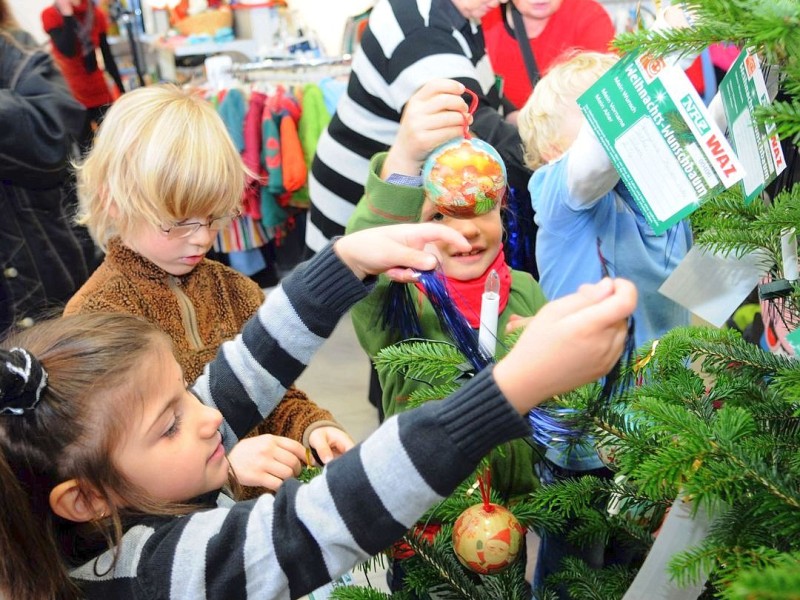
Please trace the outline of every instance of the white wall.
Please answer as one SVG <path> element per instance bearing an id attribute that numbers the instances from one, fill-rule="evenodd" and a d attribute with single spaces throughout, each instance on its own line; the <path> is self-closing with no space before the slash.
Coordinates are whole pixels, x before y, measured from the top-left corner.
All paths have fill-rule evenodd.
<path id="1" fill-rule="evenodd" d="M 305 24 L 304 29 L 311 29 L 318 39 L 327 55 L 337 55 L 341 53 L 342 41 L 347 18 L 359 14 L 374 4 L 375 0 L 287 0 L 287 4 L 295 19 Z"/>
<path id="2" fill-rule="evenodd" d="M 52 4 L 52 0 L 7 0 L 16 19 L 22 28 L 34 36 L 38 41 L 43 42 L 47 41 L 47 36 L 42 28 L 40 15 L 43 9 Z"/>

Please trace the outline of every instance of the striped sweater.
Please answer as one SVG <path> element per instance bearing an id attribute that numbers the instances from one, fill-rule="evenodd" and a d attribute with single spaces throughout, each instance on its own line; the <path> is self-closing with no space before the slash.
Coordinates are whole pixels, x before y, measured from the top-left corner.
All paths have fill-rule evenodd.
<path id="1" fill-rule="evenodd" d="M 479 25 L 464 18 L 450 0 L 378 0 L 372 11 L 359 48 L 354 56 L 347 90 L 340 100 L 335 114 L 318 143 L 309 181 L 312 202 L 306 232 L 306 245 L 316 252 L 331 238 L 342 234 L 352 211 L 362 195 L 369 170 L 369 161 L 374 154 L 386 150 L 395 140 L 402 111 L 410 96 L 429 80 L 437 78 L 457 79 L 479 96 L 480 105 L 474 116 L 472 128 L 476 135 L 496 147 L 506 162 L 512 184 L 524 189 L 530 174 L 523 162 L 520 137 L 515 127 L 504 122 L 499 110 L 502 101 L 495 87 L 495 77 L 484 47 L 483 35 Z"/>
<path id="2" fill-rule="evenodd" d="M 109 550 L 71 570 L 88 599 L 246 599 L 297 598 L 321 586 L 396 540 L 433 504 L 448 495 L 476 467 L 481 457 L 498 444 L 527 434 L 528 426 L 503 398 L 488 369 L 468 382 L 453 396 L 387 420 L 374 435 L 348 453 L 326 466 L 323 473 L 305 486 L 294 480 L 286 481 L 276 495 L 235 503 L 222 493 L 216 494 L 216 508 L 202 509 L 188 516 L 145 518 L 128 528 L 122 540 L 116 564 L 111 570 L 112 554 Z M 227 448 L 266 414 L 305 367 L 314 352 L 330 334 L 341 315 L 366 294 L 370 287 L 357 279 L 328 247 L 288 276 L 234 340 L 225 343 L 192 389 L 203 401 L 218 408 L 224 414 L 223 436 Z"/>

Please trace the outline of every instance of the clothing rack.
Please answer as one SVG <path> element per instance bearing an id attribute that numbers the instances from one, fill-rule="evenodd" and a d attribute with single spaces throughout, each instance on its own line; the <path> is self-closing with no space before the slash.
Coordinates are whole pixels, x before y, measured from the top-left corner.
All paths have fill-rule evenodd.
<path id="1" fill-rule="evenodd" d="M 349 74 L 352 58 L 350 54 L 334 57 L 324 57 L 308 58 L 289 55 L 272 57 L 257 62 L 241 63 L 234 63 L 231 67 L 231 75 L 248 80 L 276 80 L 285 79 L 314 81 L 326 77 L 337 77 Z"/>

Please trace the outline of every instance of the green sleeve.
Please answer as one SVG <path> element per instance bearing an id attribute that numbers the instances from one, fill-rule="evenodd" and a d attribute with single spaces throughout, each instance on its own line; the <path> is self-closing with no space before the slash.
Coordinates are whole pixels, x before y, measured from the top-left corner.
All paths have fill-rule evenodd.
<path id="1" fill-rule="evenodd" d="M 371 162 L 364 193 L 348 223 L 346 232 L 349 233 L 373 227 L 401 223 L 419 223 L 424 199 L 423 188 L 388 183 L 381 179 L 380 174 L 387 152 L 375 154 Z M 370 295 L 355 305 L 351 311 L 351 315 L 359 342 L 370 358 L 374 357 L 381 349 L 397 341 L 394 335 L 381 326 L 385 298 L 390 281 L 386 277 L 381 276 L 376 287 Z"/>
<path id="2" fill-rule="evenodd" d="M 423 188 L 389 183 L 381 179 L 380 174 L 387 153 L 377 153 L 371 160 L 369 173 L 365 187 L 365 191 L 347 225 L 346 233 L 357 231 L 378 226 L 402 223 L 418 223 L 421 219 L 422 209 L 424 198 Z"/>

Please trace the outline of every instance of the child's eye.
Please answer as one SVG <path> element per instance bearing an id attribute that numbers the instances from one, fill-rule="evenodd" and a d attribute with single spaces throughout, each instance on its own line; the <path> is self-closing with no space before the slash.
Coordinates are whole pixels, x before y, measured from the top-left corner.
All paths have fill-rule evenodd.
<path id="1" fill-rule="evenodd" d="M 163 436 L 168 438 L 172 438 L 179 432 L 180 428 L 181 419 L 181 415 L 176 413 L 173 421 L 170 427 L 164 432 Z"/>
<path id="2" fill-rule="evenodd" d="M 437 212 L 431 217 L 431 221 L 438 222 L 438 221 L 442 221 L 444 219 L 444 215 L 440 212 Z"/>

